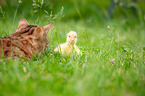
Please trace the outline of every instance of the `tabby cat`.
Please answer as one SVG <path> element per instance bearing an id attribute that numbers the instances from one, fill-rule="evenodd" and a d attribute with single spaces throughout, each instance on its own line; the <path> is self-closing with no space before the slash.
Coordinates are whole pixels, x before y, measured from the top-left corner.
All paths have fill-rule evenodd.
<path id="1" fill-rule="evenodd" d="M 53 24 L 53 23 L 48 24 L 50 25 L 46 25 L 42 27 L 35 25 L 29 25 L 26 19 L 22 18 L 24 19 L 21 19 L 18 25 L 18 27 L 15 33 L 8 35 L 0 39 L 0 56 L 1 58 L 3 54 L 5 57 L 9 57 L 11 56 L 15 57 L 17 56 L 19 58 L 26 57 L 31 60 L 32 60 L 32 55 L 36 55 L 37 53 L 39 54 L 44 51 L 47 47 L 49 43 L 48 37 L 47 34 L 48 36 L 48 31 L 49 31 Z"/>

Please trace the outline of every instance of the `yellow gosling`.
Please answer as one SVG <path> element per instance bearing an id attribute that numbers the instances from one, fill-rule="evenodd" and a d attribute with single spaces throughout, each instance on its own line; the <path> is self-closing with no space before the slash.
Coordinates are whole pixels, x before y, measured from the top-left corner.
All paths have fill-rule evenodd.
<path id="1" fill-rule="evenodd" d="M 54 49 L 55 52 L 58 52 L 64 54 L 62 55 L 67 55 L 67 56 L 71 53 L 75 53 L 79 54 L 77 55 L 82 54 L 80 50 L 76 45 L 77 39 L 77 33 L 73 31 L 70 31 L 67 35 L 67 42 L 59 45 L 59 46 Z"/>

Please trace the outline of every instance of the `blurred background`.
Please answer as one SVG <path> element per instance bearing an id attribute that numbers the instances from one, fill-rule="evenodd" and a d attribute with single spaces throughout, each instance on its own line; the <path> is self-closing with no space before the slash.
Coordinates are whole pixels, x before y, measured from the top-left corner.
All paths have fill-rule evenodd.
<path id="1" fill-rule="evenodd" d="M 58 18 L 60 19 L 63 21 L 73 20 L 75 21 L 80 20 L 84 20 L 89 23 L 93 22 L 94 21 L 104 21 L 112 19 L 130 19 L 126 21 L 133 23 L 137 20 L 139 23 L 143 23 L 145 20 L 145 0 L 101 0 L 0 0 L 0 10 L 1 8 L 0 17 L 6 17 L 2 19 L 8 19 L 13 20 L 15 17 L 16 15 L 16 18 L 24 18 L 28 19 L 35 18 L 50 18 L 48 17 L 45 16 L 49 16 L 54 17 L 50 19 L 56 20 L 54 19 Z"/>

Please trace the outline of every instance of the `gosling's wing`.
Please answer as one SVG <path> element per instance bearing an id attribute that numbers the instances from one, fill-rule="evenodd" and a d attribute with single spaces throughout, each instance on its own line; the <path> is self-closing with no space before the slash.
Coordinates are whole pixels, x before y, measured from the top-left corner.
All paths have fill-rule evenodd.
<path id="1" fill-rule="evenodd" d="M 56 52 L 58 52 L 59 48 L 60 47 L 57 47 L 53 50 Z"/>
<path id="2" fill-rule="evenodd" d="M 61 52 L 61 51 L 63 44 L 59 44 L 61 45 L 57 45 L 59 46 L 55 48 L 54 51 L 57 52 Z"/>
<path id="3" fill-rule="evenodd" d="M 55 52 L 59 52 L 60 50 L 60 45 L 57 45 L 59 46 L 54 49 Z"/>

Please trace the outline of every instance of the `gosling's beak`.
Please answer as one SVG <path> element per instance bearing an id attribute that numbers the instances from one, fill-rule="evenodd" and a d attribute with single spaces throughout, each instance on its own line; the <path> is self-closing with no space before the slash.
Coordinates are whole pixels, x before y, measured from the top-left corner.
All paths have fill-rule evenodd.
<path id="1" fill-rule="evenodd" d="M 74 39 L 70 40 L 73 42 L 74 42 Z"/>

